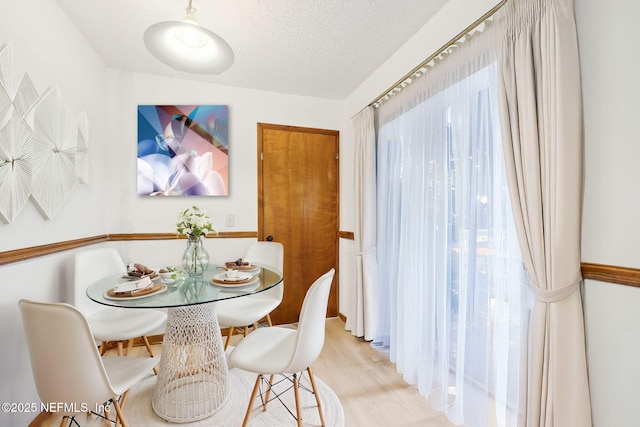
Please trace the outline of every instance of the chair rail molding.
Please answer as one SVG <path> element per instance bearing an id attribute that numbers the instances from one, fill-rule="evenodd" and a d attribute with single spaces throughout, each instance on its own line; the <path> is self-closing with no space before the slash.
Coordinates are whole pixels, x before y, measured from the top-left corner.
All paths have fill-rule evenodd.
<path id="1" fill-rule="evenodd" d="M 581 270 L 584 279 L 595 280 L 599 281 L 631 286 L 640 287 L 640 268 L 635 268 L 589 263 L 581 263 Z"/>
<path id="2" fill-rule="evenodd" d="M 111 241 L 132 241 L 186 239 L 186 236 L 179 236 L 174 233 L 115 233 L 94 236 L 83 238 L 0 252 L 0 266 L 65 251 L 81 247 Z M 583 262 L 581 268 L 583 279 L 593 280 L 629 286 L 640 287 L 640 268 L 625 267 Z M 215 235 L 210 235 L 206 238 L 258 238 L 258 231 L 240 231 L 238 232 L 220 232 Z M 339 231 L 338 238 L 353 239 L 353 232 Z"/>
<path id="3" fill-rule="evenodd" d="M 0 252 L 0 266 L 3 265 L 26 260 L 69 250 L 89 245 L 110 241 L 133 241 L 156 240 L 163 240 L 186 239 L 186 236 L 179 236 L 174 233 L 120 233 L 118 234 L 106 234 L 72 240 L 58 242 L 42 245 Z M 242 231 L 240 232 L 220 232 L 215 235 L 210 235 L 206 238 L 257 238 L 257 231 Z"/>

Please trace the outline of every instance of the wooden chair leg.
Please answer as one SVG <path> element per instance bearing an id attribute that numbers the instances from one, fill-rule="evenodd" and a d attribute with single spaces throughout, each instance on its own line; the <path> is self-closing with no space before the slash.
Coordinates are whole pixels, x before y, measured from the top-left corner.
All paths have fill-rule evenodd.
<path id="1" fill-rule="evenodd" d="M 129 339 L 127 342 L 127 345 L 125 355 L 129 355 L 133 347 L 133 339 Z"/>
<path id="2" fill-rule="evenodd" d="M 228 347 L 235 328 L 233 327 L 229 327 L 224 346 L 224 350 L 226 351 Z"/>
<path id="3" fill-rule="evenodd" d="M 122 341 L 118 341 L 117 344 L 117 348 L 118 356 L 123 356 L 124 354 L 123 343 Z"/>
<path id="4" fill-rule="evenodd" d="M 44 424 L 44 422 L 50 418 L 51 418 L 52 414 L 51 412 L 46 411 L 42 411 L 29 423 L 28 427 L 38 427 Z"/>
<path id="5" fill-rule="evenodd" d="M 147 336 L 142 336 L 144 343 L 150 357 L 153 358 L 154 356 L 153 352 L 151 347 Z M 156 376 L 158 374 L 158 370 L 157 366 L 154 366 L 153 371 Z"/>
<path id="6" fill-rule="evenodd" d="M 267 314 L 266 318 L 267 322 L 270 327 L 273 326 L 272 320 L 271 319 L 270 314 Z"/>
<path id="7" fill-rule="evenodd" d="M 120 405 L 118 401 L 117 400 L 113 400 L 113 404 L 116 410 L 116 414 L 117 414 L 116 418 L 116 422 L 115 426 L 117 427 L 118 425 L 118 420 L 122 426 L 123 427 L 128 427 L 126 422 L 123 416 L 123 413 Z"/>
<path id="8" fill-rule="evenodd" d="M 270 375 L 269 380 L 269 387 L 266 392 L 263 406 L 263 411 L 266 411 L 267 409 L 267 405 L 269 401 L 271 390 L 271 386 L 273 383 L 273 381 L 274 375 Z"/>
<path id="9" fill-rule="evenodd" d="M 111 420 L 110 411 L 107 410 L 108 407 L 106 405 L 108 402 L 105 404 L 105 409 L 103 415 L 105 419 L 109 422 L 108 424 L 110 425 L 112 421 Z M 117 424 L 117 418 L 116 416 L 116 421 L 113 421 L 114 425 Z"/>
<path id="10" fill-rule="evenodd" d="M 261 376 L 259 375 L 258 375 L 249 401 L 247 409 L 244 420 L 243 421 L 242 427 L 246 427 L 248 423 L 251 413 L 252 405 L 258 390 L 259 384 L 261 380 Z"/>
<path id="11" fill-rule="evenodd" d="M 299 397 L 299 380 L 297 374 L 293 374 L 294 382 L 294 389 L 295 401 L 297 420 L 298 427 L 303 427 L 302 418 L 302 416 Z"/>
<path id="12" fill-rule="evenodd" d="M 312 387 L 313 393 L 314 393 L 317 404 L 318 412 L 320 417 L 321 425 L 322 426 L 324 427 L 326 425 L 325 422 L 323 415 L 320 398 L 319 395 L 316 385 L 314 376 L 310 368 L 311 367 L 307 367 L 307 371 L 309 376 Z"/>
<path id="13" fill-rule="evenodd" d="M 119 400 L 119 404 L 121 408 L 123 408 L 127 397 L 129 393 L 130 389 L 128 390 L 126 390 L 121 396 Z"/>
<path id="14" fill-rule="evenodd" d="M 243 329 L 244 336 L 245 338 L 248 334 L 248 326 L 244 326 L 244 331 Z"/>
<path id="15" fill-rule="evenodd" d="M 144 342 L 144 344 L 150 357 L 154 357 L 154 355 L 151 347 L 147 336 L 142 336 L 142 338 Z"/>
<path id="16" fill-rule="evenodd" d="M 61 420 L 60 426 L 58 427 L 64 427 L 65 425 L 65 423 L 69 417 L 65 416 L 63 416 Z"/>

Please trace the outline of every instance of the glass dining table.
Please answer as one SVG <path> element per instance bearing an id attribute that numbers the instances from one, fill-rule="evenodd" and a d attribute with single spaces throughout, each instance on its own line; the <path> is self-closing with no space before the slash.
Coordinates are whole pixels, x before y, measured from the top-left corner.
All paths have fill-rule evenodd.
<path id="1" fill-rule="evenodd" d="M 242 281 L 225 279 L 222 267 L 212 266 L 203 275 L 182 277 L 170 284 L 154 279 L 153 288 L 149 288 L 150 293 L 125 296 L 114 293 L 114 287 L 127 281 L 122 275 L 110 276 L 92 283 L 87 289 L 89 299 L 103 305 L 133 309 L 152 309 L 167 308 L 168 315 L 157 379 L 151 403 L 155 413 L 166 421 L 180 423 L 198 421 L 211 416 L 224 405 L 229 395 L 229 373 L 220 330 L 215 311 L 215 303 L 226 299 L 239 298 L 257 294 L 282 283 L 282 273 L 272 268 L 256 264 L 255 269 L 245 272 L 253 277 Z"/>

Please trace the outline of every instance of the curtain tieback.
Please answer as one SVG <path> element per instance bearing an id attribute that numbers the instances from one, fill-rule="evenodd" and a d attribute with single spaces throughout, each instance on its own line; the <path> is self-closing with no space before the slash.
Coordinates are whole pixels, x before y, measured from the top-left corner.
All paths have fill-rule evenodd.
<path id="1" fill-rule="evenodd" d="M 568 283 L 555 289 L 548 290 L 539 288 L 532 283 L 531 288 L 537 301 L 545 303 L 553 303 L 561 301 L 570 295 L 578 289 L 582 278 L 580 271 L 579 270 L 575 277 Z"/>

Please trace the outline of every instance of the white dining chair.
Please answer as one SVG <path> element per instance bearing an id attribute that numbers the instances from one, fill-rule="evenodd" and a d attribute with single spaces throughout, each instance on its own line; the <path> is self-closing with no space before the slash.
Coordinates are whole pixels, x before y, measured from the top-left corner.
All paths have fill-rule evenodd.
<path id="1" fill-rule="evenodd" d="M 229 328 L 225 343 L 225 350 L 227 349 L 231 338 L 236 329 L 242 329 L 243 335 L 247 335 L 249 325 L 256 329 L 259 321 L 265 318 L 269 326 L 273 326 L 270 313 L 282 303 L 284 290 L 284 280 L 272 288 L 254 295 L 220 301 L 216 303 L 216 310 L 218 321 L 222 328 Z M 260 264 L 276 270 L 282 275 L 284 264 L 284 248 L 280 242 L 258 241 L 250 245 L 244 259 L 251 264 Z"/>
<path id="2" fill-rule="evenodd" d="M 134 339 L 141 337 L 150 356 L 154 356 L 148 340 L 147 335 L 156 334 L 163 331 L 166 324 L 167 314 L 159 310 L 151 309 L 135 309 L 111 307 L 99 304 L 89 299 L 86 293 L 86 288 L 93 282 L 113 274 L 126 273 L 126 265 L 116 250 L 112 248 L 98 248 L 81 251 L 76 253 L 74 263 L 74 294 L 73 305 L 81 311 L 86 318 L 95 339 L 101 343 L 101 354 L 105 354 L 107 342 L 116 342 L 119 355 L 125 355 L 124 340 L 128 342 L 127 351 L 131 346 Z"/>
<path id="3" fill-rule="evenodd" d="M 262 401 L 263 410 L 267 411 L 267 406 L 275 375 L 280 374 L 292 382 L 295 395 L 296 414 L 298 425 L 303 426 L 299 395 L 299 380 L 305 370 L 308 374 L 316 401 L 321 424 L 325 425 L 319 396 L 310 366 L 318 357 L 323 347 L 325 336 L 325 321 L 330 290 L 336 270 L 332 269 L 316 280 L 308 290 L 304 299 L 297 329 L 276 326 L 255 330 L 239 342 L 229 356 L 229 366 L 258 374 L 249 402 L 243 423 L 243 427 L 248 423 L 259 386 L 263 380 L 268 387 Z M 269 380 L 264 378 L 269 374 Z M 280 399 L 278 394 L 274 398 Z"/>
<path id="4" fill-rule="evenodd" d="M 121 411 L 130 388 L 152 372 L 158 359 L 115 356 L 100 356 L 86 319 L 80 311 L 69 304 L 38 302 L 22 299 L 19 304 L 34 380 L 39 397 L 44 404 L 55 404 L 56 413 L 63 416 L 61 426 L 68 418 L 71 425 L 75 416 L 89 412 L 94 412 L 110 419 L 108 409 L 102 414 L 98 413 L 101 409 L 114 407 L 116 412 L 115 425 L 128 426 Z"/>

